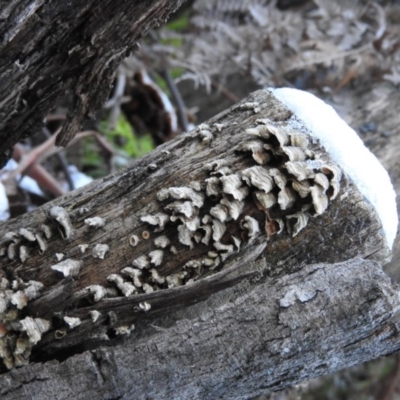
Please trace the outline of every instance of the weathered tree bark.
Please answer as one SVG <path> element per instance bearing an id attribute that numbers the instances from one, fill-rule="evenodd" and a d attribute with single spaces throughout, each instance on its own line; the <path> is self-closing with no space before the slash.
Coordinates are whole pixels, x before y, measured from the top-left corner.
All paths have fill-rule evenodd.
<path id="1" fill-rule="evenodd" d="M 86 1 L 64 0 L 51 1 L 45 0 L 0 0 L 0 167 L 12 155 L 12 146 L 22 138 L 37 133 L 41 126 L 44 116 L 56 106 L 59 98 L 68 95 L 72 98 L 69 116 L 58 140 L 58 145 L 65 145 L 79 130 L 83 119 L 101 108 L 108 95 L 115 72 L 122 58 L 126 57 L 135 47 L 138 40 L 150 29 L 165 21 L 169 14 L 177 9 L 184 0 L 145 0 L 138 2 L 119 0 Z"/>
<path id="2" fill-rule="evenodd" d="M 397 290 L 379 266 L 389 255 L 377 213 L 364 199 L 344 171 L 337 196 L 323 210 L 308 196 L 295 195 L 295 202 L 283 200 L 278 194 L 285 189 L 275 182 L 272 191 L 281 201 L 265 212 L 258 197 L 268 178 L 258 178 L 264 162 L 285 174 L 292 181 L 297 180 L 285 167 L 287 159 L 277 148 L 291 122 L 291 113 L 266 91 L 258 91 L 244 101 L 210 120 L 207 124 L 162 146 L 127 169 L 56 200 L 36 211 L 0 225 L 4 298 L 10 298 L 3 314 L 2 358 L 10 364 L 22 364 L 30 357 L 31 364 L 3 374 L 0 378 L 1 398 L 22 398 L 26 395 L 42 398 L 85 398 L 245 398 L 290 386 L 300 381 L 396 351 L 400 348 L 399 325 L 392 317 L 400 303 Z M 310 141 L 305 151 L 330 167 L 320 169 L 330 183 L 329 198 L 335 185 L 335 166 L 327 153 L 317 144 Z M 28 317 L 41 319 L 49 324 L 31 351 L 34 333 L 24 328 Z M 63 253 L 65 259 L 83 262 L 68 269 L 70 276 L 63 279 L 55 254 Z M 28 299 L 21 297 L 32 280 L 43 284 L 40 294 Z M 128 266 L 142 273 L 136 284 L 123 269 Z M 70 222 L 59 223 L 56 205 L 67 211 Z M 100 216 L 106 224 L 95 228 L 84 220 Z M 311 216 L 297 233 L 304 209 Z M 109 249 L 102 259 L 97 244 L 106 244 Z M 40 235 L 33 240 L 22 228 Z M 228 177 L 240 176 L 242 184 Z M 270 132 L 264 138 L 255 136 L 266 131 Z M 53 236 L 44 239 L 49 227 Z M 82 244 L 89 245 L 83 253 Z"/>

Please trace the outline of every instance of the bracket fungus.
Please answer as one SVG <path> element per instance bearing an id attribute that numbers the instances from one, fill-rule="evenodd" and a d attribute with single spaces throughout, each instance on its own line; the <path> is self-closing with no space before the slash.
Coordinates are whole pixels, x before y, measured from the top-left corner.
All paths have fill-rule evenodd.
<path id="1" fill-rule="evenodd" d="M 57 264 L 51 266 L 51 269 L 55 271 L 62 273 L 64 277 L 73 276 L 74 276 L 78 275 L 83 263 L 81 260 L 76 260 L 69 259 L 62 261 Z"/>
<path id="2" fill-rule="evenodd" d="M 73 229 L 68 213 L 63 207 L 58 206 L 54 206 L 50 209 L 49 214 L 50 218 L 54 220 L 56 223 L 58 229 L 63 239 L 70 239 L 73 233 Z"/>

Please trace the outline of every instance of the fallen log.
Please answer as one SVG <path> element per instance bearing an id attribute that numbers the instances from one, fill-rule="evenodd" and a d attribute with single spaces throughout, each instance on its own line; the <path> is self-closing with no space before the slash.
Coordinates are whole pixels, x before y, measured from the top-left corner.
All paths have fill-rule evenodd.
<path id="1" fill-rule="evenodd" d="M 397 291 L 380 267 L 389 259 L 397 225 L 393 191 L 385 171 L 361 149 L 355 149 L 357 156 L 364 155 L 377 175 L 360 178 L 334 148 L 322 136 L 317 140 L 314 125 L 280 93 L 261 90 L 192 131 L 162 146 L 124 170 L 64 196 L 31 213 L 0 225 L 2 297 L 3 301 L 1 353 L 5 368 L 23 367 L 0 376 L 1 397 L 12 399 L 29 392 L 47 398 L 56 392 L 59 398 L 96 396 L 134 398 L 247 398 L 293 385 L 297 382 L 399 350 L 398 324 L 391 318 L 400 304 Z M 382 196 L 374 196 L 364 187 L 370 179 Z M 315 113 L 323 112 L 311 98 L 303 98 Z M 286 100 L 296 114 L 276 99 Z"/>

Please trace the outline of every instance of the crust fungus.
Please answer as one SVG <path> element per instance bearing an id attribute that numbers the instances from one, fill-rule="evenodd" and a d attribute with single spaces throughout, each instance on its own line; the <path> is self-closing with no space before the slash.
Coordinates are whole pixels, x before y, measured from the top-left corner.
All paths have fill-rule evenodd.
<path id="1" fill-rule="evenodd" d="M 109 250 L 109 246 L 106 244 L 96 244 L 92 251 L 92 256 L 95 258 L 104 259 L 105 255 Z"/>
<path id="2" fill-rule="evenodd" d="M 122 326 L 115 328 L 115 334 L 118 335 L 125 335 L 129 336 L 134 329 L 135 329 L 135 325 L 133 324 L 129 325 L 131 326 Z"/>
<path id="3" fill-rule="evenodd" d="M 63 319 L 66 324 L 68 325 L 69 329 L 73 329 L 81 325 L 81 321 L 80 318 L 76 317 L 71 317 L 65 316 Z"/>
<path id="4" fill-rule="evenodd" d="M 28 302 L 28 298 L 26 294 L 22 291 L 20 290 L 15 292 L 14 292 L 11 297 L 11 303 L 17 307 L 17 309 L 21 310 L 22 309 L 26 306 Z"/>
<path id="5" fill-rule="evenodd" d="M 136 287 L 130 283 L 125 281 L 124 280 L 120 275 L 116 274 L 112 274 L 107 277 L 107 281 L 113 282 L 122 293 L 127 297 L 138 291 L 137 290 Z"/>
<path id="6" fill-rule="evenodd" d="M 178 238 L 179 242 L 191 248 L 193 248 L 193 244 L 192 239 L 193 233 L 191 230 L 190 231 L 186 225 L 179 225 L 177 229 L 178 229 Z"/>
<path id="7" fill-rule="evenodd" d="M 56 206 L 54 206 L 50 209 L 49 214 L 50 218 L 54 220 L 56 223 L 58 229 L 63 239 L 68 239 L 72 237 L 73 231 L 72 225 L 68 214 L 66 210 L 62 207 Z"/>
<path id="8" fill-rule="evenodd" d="M 278 196 L 278 203 L 280 207 L 282 210 L 286 210 L 292 207 L 296 200 L 296 196 L 294 191 L 289 187 L 284 187 L 283 189 L 279 191 Z"/>
<path id="9" fill-rule="evenodd" d="M 255 200 L 256 206 L 261 210 L 267 211 L 268 210 L 277 203 L 277 199 L 275 195 L 272 193 L 266 193 L 262 191 L 256 191 L 252 193 Z"/>
<path id="10" fill-rule="evenodd" d="M 293 189 L 298 193 L 301 198 L 303 198 L 307 197 L 310 193 L 311 189 L 310 191 L 311 186 L 309 182 L 306 180 L 305 180 L 301 182 L 297 181 L 293 181 L 292 184 Z"/>
<path id="11" fill-rule="evenodd" d="M 270 160 L 270 156 L 266 153 L 264 151 L 263 142 L 256 140 L 251 140 L 253 141 L 248 141 L 242 144 L 239 148 L 239 150 L 244 151 L 251 151 L 253 159 L 257 162 L 257 164 L 263 165 L 267 164 Z"/>
<path id="12" fill-rule="evenodd" d="M 85 219 L 84 222 L 85 224 L 91 227 L 97 228 L 104 227 L 105 225 L 105 221 L 103 218 L 96 216 L 94 217 Z"/>
<path id="13" fill-rule="evenodd" d="M 209 171 L 216 171 L 226 166 L 228 166 L 231 164 L 225 159 L 216 159 L 206 164 L 204 168 Z"/>
<path id="14" fill-rule="evenodd" d="M 94 301 L 97 302 L 107 295 L 107 291 L 103 286 L 99 285 L 91 285 L 86 288 L 93 297 Z"/>
<path id="15" fill-rule="evenodd" d="M 134 285 L 139 288 L 142 287 L 142 283 L 141 279 L 143 275 L 143 273 L 141 270 L 129 267 L 127 267 L 121 270 L 121 272 L 125 275 L 129 276 L 132 280 Z"/>
<path id="16" fill-rule="evenodd" d="M 82 254 L 85 253 L 86 249 L 90 246 L 87 244 L 82 244 L 78 245 L 78 246 Z"/>
<path id="17" fill-rule="evenodd" d="M 62 253 L 57 253 L 55 254 L 57 261 L 61 261 L 64 257 L 64 254 Z"/>
<path id="18" fill-rule="evenodd" d="M 101 315 L 101 313 L 100 312 L 96 310 L 91 310 L 93 311 L 89 311 L 89 314 L 92 321 L 94 323 L 98 320 Z"/>
<path id="19" fill-rule="evenodd" d="M 46 238 L 46 239 L 50 239 L 52 237 L 52 233 L 51 229 L 48 225 L 44 224 L 42 224 L 40 228 L 44 234 Z"/>
<path id="20" fill-rule="evenodd" d="M 3 237 L 4 241 L 10 242 L 9 241 L 15 242 L 19 242 L 20 240 L 20 235 L 18 233 L 11 231 L 7 232 L 6 232 Z"/>
<path id="21" fill-rule="evenodd" d="M 47 243 L 44 238 L 40 232 L 37 232 L 35 235 L 36 240 L 39 246 L 39 253 L 42 254 L 47 250 Z"/>
<path id="22" fill-rule="evenodd" d="M 293 175 L 296 179 L 300 181 L 304 181 L 306 179 L 311 179 L 315 177 L 315 174 L 312 165 L 304 161 L 299 161 L 293 162 L 289 161 L 285 163 L 285 166 L 288 172 Z"/>
<path id="23" fill-rule="evenodd" d="M 197 215 L 198 210 L 191 201 L 175 201 L 173 202 L 168 204 L 165 208 L 166 210 L 171 211 L 174 213 L 177 213 L 182 214 L 188 218 L 192 218 L 196 215 Z"/>
<path id="24" fill-rule="evenodd" d="M 205 231 L 205 234 L 201 240 L 201 242 L 205 244 L 206 245 L 208 245 L 211 238 L 212 233 L 212 229 L 211 225 L 206 224 L 206 225 L 199 226 L 201 227 L 199 228 Z"/>
<path id="25" fill-rule="evenodd" d="M 226 197 L 225 197 L 219 202 L 227 208 L 229 215 L 232 219 L 237 220 L 240 215 L 242 211 L 244 206 L 244 202 L 243 201 L 235 200 L 230 200 Z"/>
<path id="26" fill-rule="evenodd" d="M 202 187 L 201 183 L 198 181 L 192 181 L 189 183 L 189 187 L 198 192 L 201 192 L 203 190 Z"/>
<path id="27" fill-rule="evenodd" d="M 281 218 L 269 219 L 267 215 L 266 214 L 265 231 L 266 233 L 268 238 L 276 234 L 278 234 L 282 233 L 285 227 L 284 221 Z"/>
<path id="28" fill-rule="evenodd" d="M 143 286 L 143 291 L 146 293 L 150 293 L 154 292 L 154 290 L 153 286 L 149 285 L 148 283 L 144 283 Z"/>
<path id="29" fill-rule="evenodd" d="M 242 229 L 246 229 L 247 230 L 248 240 L 250 244 L 257 236 L 260 231 L 258 221 L 252 217 L 248 216 L 245 216 L 240 225 Z"/>
<path id="30" fill-rule="evenodd" d="M 228 208 L 221 204 L 217 204 L 217 205 L 211 208 L 210 210 L 210 214 L 221 222 L 225 222 L 229 217 L 228 212 Z"/>
<path id="31" fill-rule="evenodd" d="M 213 197 L 218 198 L 221 192 L 220 183 L 220 179 L 217 177 L 211 177 L 205 180 L 206 184 L 206 193 L 208 197 Z"/>
<path id="32" fill-rule="evenodd" d="M 200 130 L 199 134 L 202 139 L 202 142 L 206 144 L 212 143 L 211 142 L 214 138 L 213 133 L 212 135 L 211 131 L 207 130 L 203 129 L 205 130 Z"/>
<path id="33" fill-rule="evenodd" d="M 245 130 L 245 131 L 247 134 L 257 136 L 266 139 L 268 139 L 270 136 L 269 132 L 267 127 L 263 125 L 259 125 L 254 128 L 250 128 Z"/>
<path id="34" fill-rule="evenodd" d="M 163 235 L 158 237 L 157 237 L 154 241 L 156 247 L 164 249 L 165 248 L 170 244 L 170 241 L 167 236 Z"/>
<path id="35" fill-rule="evenodd" d="M 306 150 L 308 146 L 309 142 L 307 137 L 303 134 L 299 132 L 294 131 L 290 131 L 292 132 L 289 132 L 291 145 L 297 147 L 301 148 L 302 150 Z"/>
<path id="36" fill-rule="evenodd" d="M 333 191 L 330 197 L 331 200 L 335 199 L 337 196 L 339 192 L 340 188 L 340 180 L 342 175 L 341 171 L 337 166 L 333 165 L 324 165 L 322 168 L 322 172 L 330 177 L 331 177 L 330 182 L 330 187 L 331 185 Z"/>
<path id="37" fill-rule="evenodd" d="M 213 233 L 212 236 L 213 240 L 217 242 L 221 239 L 224 234 L 226 230 L 226 225 L 222 222 L 216 219 L 213 219 L 212 224 L 212 229 Z"/>
<path id="38" fill-rule="evenodd" d="M 282 149 L 284 153 L 288 156 L 289 160 L 290 161 L 294 162 L 299 161 L 303 161 L 306 159 L 306 155 L 301 148 L 294 146 L 283 146 Z"/>
<path id="39" fill-rule="evenodd" d="M 163 258 L 164 254 L 163 250 L 155 250 L 149 253 L 150 260 L 150 263 L 156 266 L 157 266 L 161 265 Z"/>
<path id="40" fill-rule="evenodd" d="M 243 179 L 249 186 L 253 186 L 267 193 L 271 191 L 274 185 L 272 177 L 269 175 L 268 171 L 262 167 L 258 166 L 254 166 L 249 168 L 242 171 L 242 175 Z"/>
<path id="41" fill-rule="evenodd" d="M 25 246 L 21 245 L 19 248 L 19 257 L 22 263 L 24 263 L 27 259 L 29 257 L 28 248 Z"/>
<path id="42" fill-rule="evenodd" d="M 140 304 L 138 305 L 140 309 L 146 312 L 150 310 L 151 308 L 151 304 L 147 302 L 140 302 L 142 303 L 138 303 Z"/>
<path id="43" fill-rule="evenodd" d="M 44 319 L 40 318 L 36 318 L 26 317 L 20 321 L 21 327 L 21 331 L 25 331 L 27 334 L 31 343 L 36 344 L 41 340 L 42 334 L 47 332 L 51 326 L 50 322 Z"/>
<path id="44" fill-rule="evenodd" d="M 204 196 L 200 193 L 198 193 L 189 187 L 172 187 L 167 189 L 163 189 L 157 193 L 158 200 L 162 201 L 167 199 L 170 197 L 177 200 L 188 200 L 192 201 L 195 206 L 199 208 L 203 207 L 204 201 Z"/>
<path id="45" fill-rule="evenodd" d="M 276 185 L 282 190 L 285 188 L 288 182 L 288 180 L 284 173 L 278 169 L 276 168 L 270 168 L 268 172 L 271 177 L 273 177 L 273 179 Z"/>
<path id="46" fill-rule="evenodd" d="M 276 138 L 278 142 L 281 147 L 285 146 L 289 144 L 289 136 L 287 132 L 284 129 L 267 124 L 266 126 L 270 134 Z"/>
<path id="47" fill-rule="evenodd" d="M 64 277 L 73 276 L 74 276 L 78 275 L 83 263 L 81 260 L 76 260 L 69 259 L 62 261 L 59 263 L 52 266 L 51 267 L 52 270 L 57 271 L 63 274 Z"/>
<path id="48" fill-rule="evenodd" d="M 13 242 L 9 244 L 7 248 L 7 255 L 10 260 L 11 260 L 15 259 L 17 252 L 17 243 Z"/>
<path id="49" fill-rule="evenodd" d="M 211 172 L 210 175 L 220 176 L 224 176 L 232 174 L 232 169 L 229 167 L 227 166 L 225 166 L 221 168 L 216 170 L 216 171 Z"/>
<path id="50" fill-rule="evenodd" d="M 28 229 L 24 228 L 20 228 L 19 231 L 19 235 L 26 239 L 27 240 L 32 242 L 36 241 L 35 234 L 31 231 Z"/>
<path id="51" fill-rule="evenodd" d="M 313 186 L 310 188 L 312 199 L 312 200 L 316 215 L 320 215 L 325 211 L 328 206 L 328 198 L 325 193 L 323 189 L 317 186 Z"/>
<path id="52" fill-rule="evenodd" d="M 140 269 L 144 269 L 144 268 L 148 269 L 150 266 L 150 262 L 149 258 L 145 255 L 143 255 L 132 261 L 132 265 Z"/>
<path id="53" fill-rule="evenodd" d="M 140 220 L 144 222 L 146 222 L 152 225 L 158 226 L 158 227 L 155 231 L 162 231 L 169 220 L 169 216 L 167 214 L 161 213 L 157 213 L 153 215 L 146 215 L 141 217 Z"/>
<path id="54" fill-rule="evenodd" d="M 306 227 L 308 222 L 309 218 L 308 214 L 301 212 L 299 212 L 294 214 L 286 216 L 287 224 L 289 232 L 293 237 L 297 235 L 300 231 Z"/>
<path id="55" fill-rule="evenodd" d="M 233 241 L 235 246 L 236 246 L 238 252 L 240 250 L 241 242 L 242 241 L 238 238 L 234 236 L 230 237 L 232 238 L 232 242 Z"/>
<path id="56" fill-rule="evenodd" d="M 314 180 L 316 184 L 317 184 L 325 191 L 327 191 L 329 188 L 330 184 L 328 178 L 322 173 L 317 173 L 315 176 Z"/>
<path id="57" fill-rule="evenodd" d="M 249 192 L 248 188 L 242 185 L 242 181 L 239 175 L 235 174 L 225 176 L 221 177 L 220 180 L 222 184 L 222 191 L 226 194 L 232 195 L 234 199 L 240 201 L 244 200 L 247 196 Z"/>
<path id="58" fill-rule="evenodd" d="M 181 272 L 174 274 L 172 274 L 166 277 L 166 281 L 168 286 L 168 288 L 178 287 L 183 285 L 184 284 L 183 282 L 184 278 L 188 275 L 187 271 L 181 271 Z"/>
<path id="59" fill-rule="evenodd" d="M 151 276 L 152 280 L 156 283 L 163 284 L 165 283 L 165 277 L 160 276 L 157 270 L 155 269 L 151 269 L 150 272 L 151 272 Z"/>
<path id="60" fill-rule="evenodd" d="M 226 125 L 224 124 L 218 123 L 214 123 L 213 126 L 218 130 L 216 131 L 221 132 L 222 130 Z"/>

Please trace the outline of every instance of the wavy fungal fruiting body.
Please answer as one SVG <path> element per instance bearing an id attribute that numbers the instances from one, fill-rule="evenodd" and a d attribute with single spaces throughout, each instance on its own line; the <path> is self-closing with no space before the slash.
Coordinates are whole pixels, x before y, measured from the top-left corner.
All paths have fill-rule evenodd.
<path id="1" fill-rule="evenodd" d="M 189 181 L 187 186 L 164 187 L 156 194 L 160 207 L 157 213 L 143 215 L 139 218 L 146 226 L 146 238 L 152 236 L 152 244 L 145 254 L 136 254 L 131 266 L 121 270 L 121 275 L 114 274 L 108 278 L 116 287 L 120 294 L 127 296 L 138 293 L 148 293 L 157 290 L 185 285 L 197 280 L 209 272 L 222 267 L 225 260 L 245 246 L 250 245 L 262 235 L 268 241 L 273 235 L 287 234 L 293 237 L 305 229 L 310 219 L 324 213 L 330 201 L 336 198 L 340 188 L 341 170 L 330 161 L 323 161 L 323 148 L 315 156 L 311 148 L 316 148 L 308 135 L 277 125 L 266 119 L 256 120 L 256 126 L 246 129 L 247 138 L 234 149 L 238 157 L 246 161 L 244 169 L 236 166 L 242 164 L 223 159 L 215 159 L 204 166 L 205 175 L 202 181 Z M 181 265 L 181 269 L 165 276 L 160 272 L 165 264 L 178 254 L 183 254 L 190 259 Z M 211 141 L 218 131 L 218 127 L 212 128 L 203 123 L 197 130 L 200 142 Z M 175 227 L 175 237 L 162 233 L 167 225 Z M 203 248 L 204 256 L 188 257 L 193 250 L 197 250 Z M 241 109 L 247 110 L 255 107 L 254 103 L 246 103 Z M 137 242 L 138 236 L 134 235 L 129 238 L 133 247 Z M 176 250 L 177 241 L 184 250 Z M 253 165 L 249 165 L 247 157 L 251 159 Z"/>

